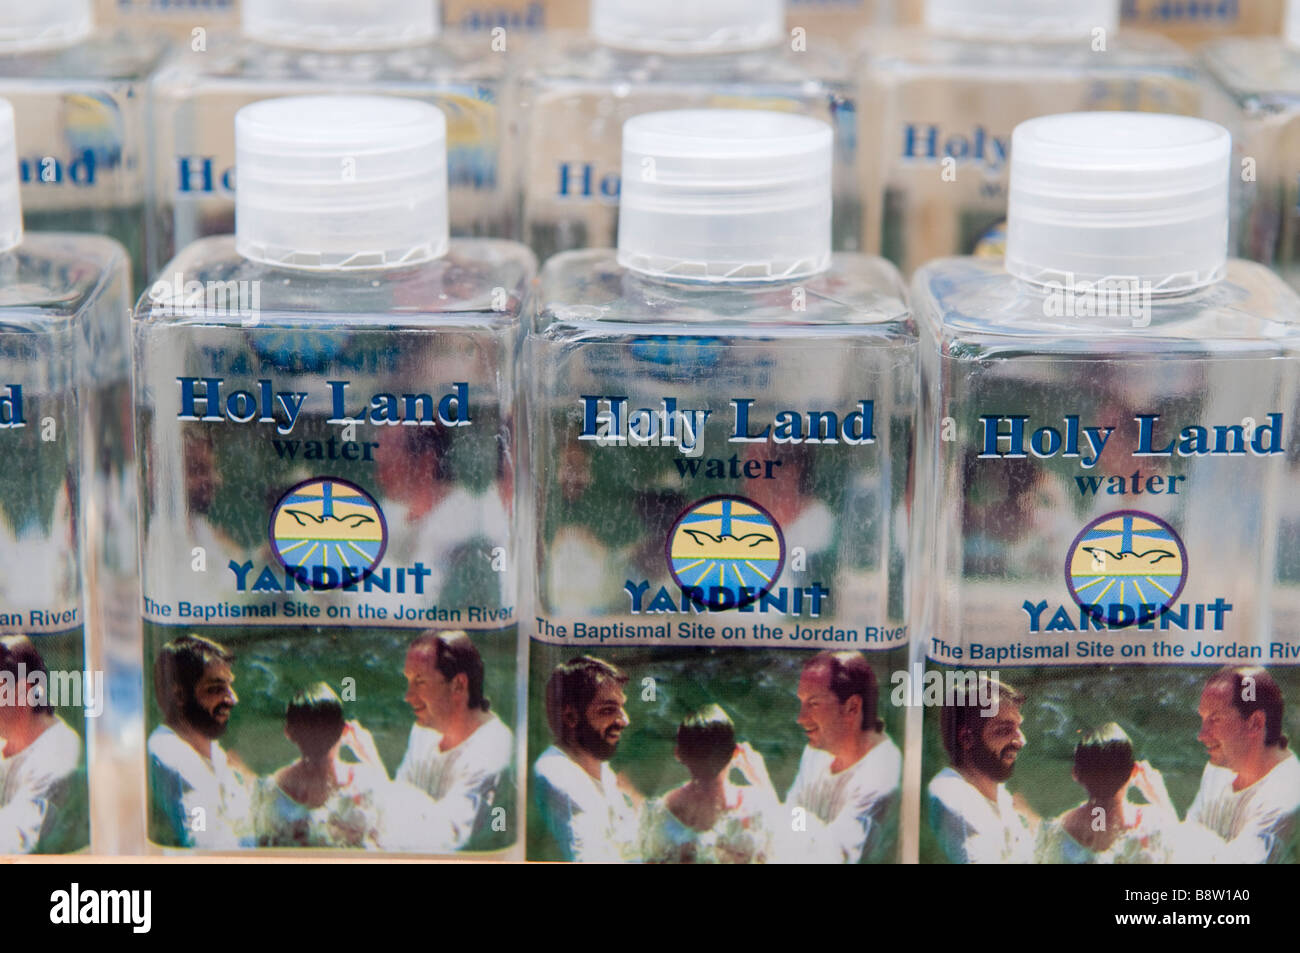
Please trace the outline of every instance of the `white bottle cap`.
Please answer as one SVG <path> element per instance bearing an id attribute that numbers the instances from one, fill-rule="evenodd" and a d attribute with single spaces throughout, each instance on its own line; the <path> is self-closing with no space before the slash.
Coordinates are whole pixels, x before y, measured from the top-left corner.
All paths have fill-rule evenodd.
<path id="1" fill-rule="evenodd" d="M 778 43 L 784 35 L 785 17 L 784 0 L 590 0 L 590 34 L 605 45 L 650 52 L 673 53 L 720 52 L 760 48 Z"/>
<path id="2" fill-rule="evenodd" d="M 1227 260 L 1231 137 L 1223 127 L 1201 119 L 1153 113 L 1092 112 L 1040 117 L 1022 123 L 1013 131 L 1007 228 L 1006 270 L 1014 275 L 1038 283 L 1138 279 L 1155 292 L 1190 290 L 1222 278 Z"/>
<path id="3" fill-rule="evenodd" d="M 719 282 L 805 277 L 829 266 L 831 238 L 831 179 L 833 132 L 827 123 L 806 116 L 754 110 L 688 110 L 644 114 L 628 120 L 623 129 L 623 161 L 618 240 L 618 263 L 644 274 Z"/>
<path id="4" fill-rule="evenodd" d="M 93 31 L 94 21 L 91 0 L 41 0 L 35 3 L 28 0 L 0 0 L 0 52 L 18 52 L 65 47 L 75 44 L 88 36 Z"/>
<path id="5" fill-rule="evenodd" d="M 13 107 L 8 100 L 0 99 L 0 251 L 8 251 L 21 243 L 23 236 L 22 213 Z"/>
<path id="6" fill-rule="evenodd" d="M 1017 38 L 1036 36 L 1055 38 L 1087 36 L 1100 27 L 1109 32 L 1120 26 L 1120 0 L 925 0 L 925 22 L 928 29 L 936 32 L 984 37 L 1013 36 Z"/>
<path id="7" fill-rule="evenodd" d="M 304 96 L 261 101 L 240 109 L 235 118 L 236 170 L 236 250 L 246 258 L 289 267 L 316 269 L 378 268 L 421 263 L 443 255 L 448 245 L 446 123 L 443 114 L 433 106 L 406 98 L 374 96 Z"/>
<path id="8" fill-rule="evenodd" d="M 275 0 L 242 0 L 242 28 L 245 35 L 269 45 L 324 50 L 358 50 L 402 47 L 426 42 L 439 33 L 439 0 Z"/>

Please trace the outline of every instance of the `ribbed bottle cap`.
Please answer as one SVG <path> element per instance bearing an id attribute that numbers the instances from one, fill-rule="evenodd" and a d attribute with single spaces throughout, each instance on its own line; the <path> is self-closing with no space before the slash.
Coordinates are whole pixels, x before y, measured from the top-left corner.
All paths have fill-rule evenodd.
<path id="1" fill-rule="evenodd" d="M 448 245 L 446 126 L 444 115 L 433 106 L 406 98 L 374 96 L 305 96 L 262 101 L 240 109 L 235 118 L 236 170 L 236 249 L 249 259 L 293 267 L 320 269 L 379 268 L 423 262 L 442 256 Z"/>
<path id="2" fill-rule="evenodd" d="M 1113 31 L 1120 23 L 1120 0 L 925 0 L 925 24 L 930 30 L 943 33 L 986 37 L 1009 36 L 1017 37 L 1036 36 L 1059 38 L 1089 35 L 1096 28 Z"/>
<path id="3" fill-rule="evenodd" d="M 0 251 L 7 251 L 21 243 L 23 236 L 22 213 L 16 144 L 14 112 L 9 100 L 0 99 Z"/>
<path id="4" fill-rule="evenodd" d="M 1188 290 L 1222 278 L 1227 260 L 1231 137 L 1225 129 L 1206 120 L 1154 113 L 1091 112 L 1042 117 L 1023 122 L 1013 131 L 1007 228 L 1006 269 L 1014 275 L 1033 282 L 1095 282 L 1105 279 L 1140 280 L 1156 292 Z"/>
<path id="5" fill-rule="evenodd" d="M 820 120 L 791 114 L 750 110 L 689 110 L 643 114 L 628 120 L 623 129 L 623 165 L 618 238 L 618 263 L 645 274 L 720 282 L 802 277 L 825 270 L 830 261 L 832 128 Z"/>
<path id="6" fill-rule="evenodd" d="M 28 0 L 0 0 L 0 52 L 18 52 L 65 47 L 79 42 L 92 32 L 94 24 L 92 0 L 42 0 L 35 2 Z"/>
<path id="7" fill-rule="evenodd" d="M 591 0 L 589 32 L 599 41 L 610 46 L 652 52 L 674 53 L 717 52 L 758 48 L 778 43 L 784 35 L 785 0 Z"/>
<path id="8" fill-rule="evenodd" d="M 436 36 L 439 29 L 439 0 L 251 0 L 242 0 L 242 28 L 246 36 L 271 45 L 323 50 L 353 50 L 389 48 L 420 44 Z"/>

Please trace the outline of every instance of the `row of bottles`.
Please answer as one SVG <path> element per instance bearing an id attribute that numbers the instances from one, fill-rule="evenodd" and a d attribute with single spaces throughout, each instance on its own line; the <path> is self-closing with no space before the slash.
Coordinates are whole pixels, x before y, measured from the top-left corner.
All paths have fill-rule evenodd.
<path id="1" fill-rule="evenodd" d="M 533 859 L 922 861 L 1058 859 L 1128 851 L 1163 860 L 1287 858 L 1299 786 L 1285 736 L 1298 591 L 1296 295 L 1265 266 L 1228 260 L 1230 188 L 1263 260 L 1286 242 L 1287 215 L 1257 198 L 1283 161 L 1248 155 L 1217 125 L 1177 116 L 1103 113 L 1039 119 L 997 135 L 977 121 L 968 140 L 916 121 L 869 163 L 847 97 L 825 112 L 754 97 L 739 109 L 649 113 L 658 106 L 715 105 L 730 65 L 778 48 L 749 5 L 726 16 L 677 10 L 696 31 L 745 48 L 697 54 L 707 67 L 680 92 L 620 114 L 590 98 L 579 107 L 602 151 L 622 157 L 600 176 L 561 160 L 561 182 L 609 182 L 614 205 L 528 202 L 504 213 L 550 256 L 540 274 L 527 248 L 457 215 L 500 205 L 458 200 L 458 168 L 517 163 L 572 140 L 548 134 L 528 149 L 458 151 L 459 110 L 427 95 L 274 99 L 273 83 L 171 114 L 169 129 L 198 129 L 214 144 L 191 169 L 240 188 L 154 212 L 152 235 L 197 238 L 154 267 L 128 335 L 129 257 L 111 240 L 22 230 L 18 195 L 36 191 L 22 147 L 7 164 L 0 436 L 13 442 L 3 492 L 6 573 L 0 688 L 45 673 L 4 719 L 0 835 L 11 852 L 75 850 L 89 839 L 89 769 L 146 755 L 147 839 L 161 848 L 323 847 L 498 854 L 523 846 Z M 932 3 L 931 27 L 961 21 L 976 37 L 935 39 L 944 72 L 1009 69 L 1019 94 L 1079 40 L 1077 22 L 1030 64 L 987 40 L 996 16 Z M 580 61 L 647 81 L 677 53 L 644 7 L 609 2 Z M 426 28 L 413 11 L 351 22 L 308 20 L 282 3 L 260 7 L 266 37 L 316 24 L 316 40 Z M 537 71 L 520 136 L 552 128 L 581 84 Z M 1089 729 L 1133 777 L 1068 814 L 1096 745 L 1073 743 Z M 872 216 L 855 183 L 890 178 L 879 237 L 905 268 L 850 251 Z M 333 52 L 275 56 L 270 44 L 239 64 L 301 79 L 299 56 L 342 76 Z M 995 187 L 970 190 L 969 161 L 1010 189 L 1010 219 Z M 1152 106 L 1103 96 L 1078 103 L 1059 93 L 1064 107 Z M 1007 782 L 1027 746 L 1019 793 L 1031 807 L 1013 805 Z M 970 674 L 974 706 L 942 690 Z M 1254 659 L 1271 667 L 1215 674 L 1218 665 Z M 1080 836 L 1098 808 L 1118 821 Z M 1129 785 L 1153 808 L 1134 816 Z"/>
<path id="2" fill-rule="evenodd" d="M 244 4 L 240 32 L 200 31 L 184 48 L 146 35 L 94 33 L 89 0 L 59 0 L 36 11 L 11 2 L 0 44 L 0 90 L 15 106 L 28 228 L 89 231 L 118 238 L 131 253 L 137 289 L 190 241 L 233 228 L 235 178 L 233 118 L 238 108 L 260 99 L 309 93 L 386 93 L 431 102 L 448 115 L 451 234 L 522 239 L 544 260 L 557 251 L 612 245 L 617 221 L 621 124 L 638 113 L 677 108 L 758 108 L 812 115 L 836 126 L 836 250 L 881 253 L 909 276 L 924 262 L 946 254 L 1001 253 L 1010 130 L 1033 115 L 1080 110 L 1137 110 L 1207 116 L 1234 129 L 1242 163 L 1240 253 L 1290 272 L 1295 263 L 1296 183 L 1300 178 L 1288 137 L 1296 112 L 1300 15 L 1291 17 L 1286 38 L 1233 38 L 1211 44 L 1197 60 L 1165 38 L 1121 29 L 1117 0 L 985 4 L 959 0 L 929 0 L 923 28 L 868 32 L 860 51 L 851 43 L 814 45 L 786 33 L 783 1 L 643 4 L 593 0 L 589 29 L 515 47 L 470 34 L 441 35 L 431 0 L 390 0 L 362 7 L 319 0 L 253 0 Z"/>
<path id="3" fill-rule="evenodd" d="M 177 287 L 141 298 L 133 323 L 149 842 L 171 848 L 299 847 L 501 854 L 522 840 L 531 859 L 876 862 L 917 855 L 926 860 L 1288 859 L 1300 772 L 1283 731 L 1300 648 L 1284 639 L 1298 599 L 1283 503 L 1295 485 L 1300 382 L 1300 298 L 1265 266 L 1227 259 L 1230 135 L 1206 120 L 1129 113 L 1044 116 L 1016 128 L 1006 261 L 954 257 L 921 268 L 908 295 L 892 264 L 831 249 L 833 129 L 816 119 L 759 111 L 682 111 L 641 115 L 626 124 L 618 248 L 561 253 L 540 272 L 521 244 L 447 237 L 443 113 L 397 98 L 322 97 L 262 101 L 236 116 L 241 181 L 235 235 L 198 240 L 171 263 Z M 94 671 L 78 653 L 99 622 L 105 489 L 128 468 L 105 435 L 119 431 L 127 362 L 117 320 L 125 260 L 110 240 L 21 235 L 11 179 L 6 267 L 15 270 L 3 347 L 12 511 L 31 510 L 10 578 L 33 580 L 10 599 L 3 671 L 44 673 L 6 728 L 6 803 L 32 804 L 13 850 L 65 849 L 85 830 L 84 723 L 63 673 Z M 1071 755 L 1087 801 L 1058 814 L 1063 777 L 1046 780 L 1077 732 L 1096 730 Z M 1182 727 L 1199 695 L 1201 780 L 1189 807 Z M 1018 808 L 1005 786 L 1023 759 L 1030 779 Z"/>

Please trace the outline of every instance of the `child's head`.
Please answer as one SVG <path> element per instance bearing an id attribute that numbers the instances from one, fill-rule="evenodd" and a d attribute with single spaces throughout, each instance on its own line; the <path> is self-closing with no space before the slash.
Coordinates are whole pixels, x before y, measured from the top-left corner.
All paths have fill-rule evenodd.
<path id="1" fill-rule="evenodd" d="M 735 732 L 733 722 L 722 708 L 715 704 L 710 704 L 691 715 L 679 725 L 676 741 L 676 755 L 696 780 L 710 780 L 717 777 L 729 764 L 736 750 Z"/>
<path id="2" fill-rule="evenodd" d="M 1074 758 L 1074 777 L 1088 792 L 1093 800 L 1108 800 L 1124 789 L 1132 775 L 1135 764 L 1131 739 L 1119 725 L 1113 722 L 1086 733 L 1076 748 Z"/>

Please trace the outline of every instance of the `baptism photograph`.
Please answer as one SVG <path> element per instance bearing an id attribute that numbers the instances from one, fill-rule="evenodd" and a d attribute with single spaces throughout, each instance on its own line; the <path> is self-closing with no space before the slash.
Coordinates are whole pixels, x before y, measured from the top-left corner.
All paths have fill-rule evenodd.
<path id="1" fill-rule="evenodd" d="M 215 637 L 150 626 L 154 712 L 148 740 L 149 838 L 158 846 L 229 850 L 245 848 L 327 848 L 427 854 L 500 851 L 516 841 L 514 699 L 515 635 L 511 632 L 292 629 L 226 630 L 220 643 Z"/>
<path id="2" fill-rule="evenodd" d="M 957 703 L 926 711 L 920 851 L 921 863 L 1200 864 L 1269 864 L 1297 862 L 1300 766 L 1290 740 L 1300 731 L 1300 715 L 1293 701 L 1300 696 L 1300 674 L 1293 668 L 1172 666 L 1146 669 L 1048 668 L 1006 670 Z"/>
<path id="3" fill-rule="evenodd" d="M 900 746 L 903 710 L 890 705 L 880 686 L 898 652 L 612 648 L 581 655 L 566 647 L 533 643 L 529 741 L 528 859 L 535 860 L 666 863 L 888 863 L 897 860 L 902 756 Z"/>

